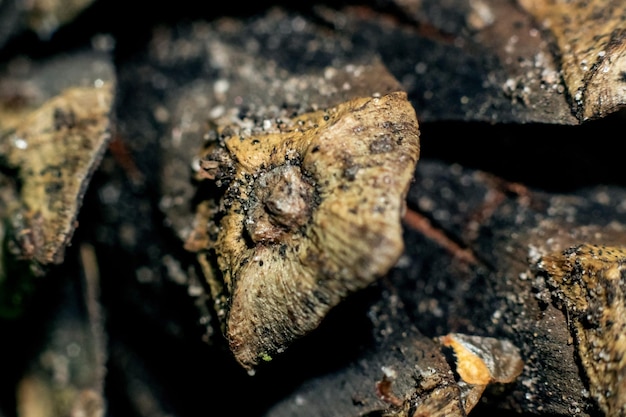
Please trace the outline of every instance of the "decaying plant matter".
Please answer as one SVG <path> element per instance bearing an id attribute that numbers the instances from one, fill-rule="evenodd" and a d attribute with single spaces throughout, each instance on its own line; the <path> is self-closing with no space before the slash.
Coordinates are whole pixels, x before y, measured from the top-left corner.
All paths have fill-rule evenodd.
<path id="1" fill-rule="evenodd" d="M 402 91 L 378 97 L 357 98 L 333 107 L 268 125 L 265 134 L 249 134 L 222 129 L 219 141 L 210 141 L 200 160 L 199 176 L 210 180 L 223 191 L 220 202 L 208 200 L 200 212 L 199 229 L 186 245 L 199 252 L 230 346 L 239 362 L 249 370 L 284 350 L 292 341 L 316 328 L 328 311 L 350 293 L 366 286 L 389 270 L 397 261 L 403 250 L 401 219 L 405 196 L 419 156 L 419 133 L 415 112 Z"/>

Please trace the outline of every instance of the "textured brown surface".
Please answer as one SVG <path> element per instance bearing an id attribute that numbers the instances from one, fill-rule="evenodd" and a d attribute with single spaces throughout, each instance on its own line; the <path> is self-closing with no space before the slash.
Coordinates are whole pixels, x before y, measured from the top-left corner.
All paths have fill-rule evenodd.
<path id="1" fill-rule="evenodd" d="M 626 105 L 626 80 L 624 73 L 626 62 L 626 6 L 623 2 L 607 0 L 585 1 L 539 0 L 520 0 L 520 4 L 533 15 L 542 28 L 550 31 L 555 39 L 557 55 L 560 61 L 564 80 L 567 87 L 574 112 L 580 120 L 603 117 Z"/>
<path id="2" fill-rule="evenodd" d="M 363 288 L 388 271 L 397 261 L 403 250 L 401 219 L 405 197 L 419 154 L 419 132 L 415 114 L 404 93 L 393 93 L 381 97 L 357 98 L 334 107 L 265 126 L 267 134 L 222 133 L 219 143 L 209 143 L 207 151 L 201 156 L 199 175 L 218 181 L 225 188 L 222 200 L 214 204 L 218 208 L 210 219 L 196 219 L 199 229 L 187 246 L 197 247 L 196 238 L 218 230 L 214 242 L 210 236 L 201 256 L 219 314 L 225 322 L 225 332 L 237 359 L 249 369 L 281 352 L 295 339 L 313 330 L 331 308 L 350 293 Z M 218 267 L 215 271 L 206 270 L 213 263 Z"/>
<path id="3" fill-rule="evenodd" d="M 9 166 L 19 170 L 21 185 L 19 200 L 11 216 L 12 226 L 16 229 L 14 238 L 18 243 L 21 257 L 35 260 L 41 264 L 59 263 L 63 261 L 64 250 L 71 239 L 82 198 L 91 175 L 101 158 L 110 135 L 110 115 L 112 103 L 112 84 L 104 84 L 97 87 L 78 87 L 67 90 L 46 102 L 39 108 L 16 120 L 17 126 L 4 126 L 2 152 Z"/>
<path id="4" fill-rule="evenodd" d="M 550 285 L 554 287 L 555 294 L 568 316 L 578 354 L 583 368 L 589 380 L 590 393 L 608 416 L 624 415 L 626 411 L 625 375 L 626 371 L 625 354 L 626 345 L 624 329 L 626 325 L 624 321 L 626 304 L 624 300 L 624 263 L 626 259 L 626 249 L 621 247 L 581 244 L 556 253 L 545 255 L 540 262 L 540 268 L 547 272 Z"/>
<path id="5" fill-rule="evenodd" d="M 71 87 L 91 87 L 117 79 L 113 116 L 115 135 L 86 188 L 71 240 L 64 241 L 64 262 L 39 271 L 46 279 L 32 280 L 29 262 L 15 261 L 13 254 L 22 255 L 11 233 L 33 243 L 32 227 L 23 223 L 0 222 L 4 261 L 0 299 L 21 311 L 1 320 L 0 415 L 14 417 L 18 399 L 22 410 L 42 410 L 29 370 L 42 371 L 51 388 L 81 389 L 69 375 L 96 339 L 75 342 L 104 323 L 106 376 L 97 360 L 82 362 L 110 415 L 149 416 L 243 415 L 272 417 L 463 415 L 491 415 L 599 417 L 620 409 L 620 343 L 611 343 L 611 315 L 619 311 L 622 283 L 612 273 L 621 258 L 589 262 L 589 245 L 624 247 L 626 218 L 623 161 L 626 145 L 614 138 L 623 126 L 614 66 L 603 79 L 602 67 L 620 58 L 620 24 L 602 21 L 621 7 L 618 3 L 587 2 L 595 14 L 564 8 L 574 24 L 588 29 L 571 43 L 573 53 L 582 45 L 600 57 L 585 73 L 563 66 L 572 29 L 557 2 L 536 3 L 532 13 L 515 0 L 415 0 L 336 3 L 274 3 L 140 2 L 132 9 L 118 1 L 98 1 L 47 39 L 24 33 L 15 1 L 0 2 L 0 63 L 0 124 L 7 126 Z M 251 377 L 235 358 L 222 332 L 226 310 L 216 309 L 212 294 L 226 290 L 218 265 L 204 262 L 208 283 L 195 253 L 184 250 L 185 242 L 206 261 L 217 259 L 219 227 L 207 227 L 207 219 L 228 213 L 220 201 L 242 206 L 243 212 L 230 217 L 247 220 L 234 236 L 246 235 L 246 249 L 273 245 L 307 229 L 323 201 L 306 197 L 316 189 L 291 155 L 280 167 L 265 167 L 234 185 L 236 174 L 257 166 L 264 157 L 246 157 L 255 146 L 249 139 L 281 134 L 279 125 L 350 102 L 404 90 L 419 122 L 421 157 L 410 183 L 402 225 L 402 253 L 387 273 L 344 298 L 327 312 L 310 332 L 295 338 L 283 352 L 269 354 Z M 484 386 L 467 384 L 457 370 L 456 352 L 437 343 L 444 334 L 484 350 L 479 355 L 461 358 L 461 368 L 514 372 Z M 20 167 L 0 158 L 0 212 L 5 213 L 28 186 L 20 180 Z M 93 275 L 99 269 L 101 297 L 81 295 L 83 280 L 66 278 Z M 252 261 L 241 267 L 224 251 L 222 265 L 241 277 L 253 277 Z M 356 179 L 365 170 L 339 156 L 340 175 Z M 517 359 L 516 351 L 525 365 L 488 368 L 489 357 Z M 577 103 L 569 82 L 586 77 L 599 83 L 579 84 L 585 103 Z M 591 30 L 607 48 L 602 58 L 594 45 L 581 43 Z M 350 263 L 346 284 L 361 284 L 358 265 Z M 390 141 L 383 140 L 368 147 L 366 154 L 390 150 Z M 78 44 L 88 51 L 112 52 L 114 56 L 73 53 Z M 98 303 L 107 321 L 88 321 Z M 88 394 L 75 403 L 80 411 L 100 411 L 87 406 Z M 83 248 L 93 247 L 94 262 L 83 262 Z M 198 153 L 205 143 L 214 143 L 209 159 Z M 385 263 L 372 252 L 365 259 L 379 268 Z M 365 246 L 353 233 L 346 249 Z M 63 287 L 74 290 L 74 304 L 61 294 Z M 550 259 L 561 269 L 548 271 L 541 259 Z M 272 263 L 255 264 L 266 276 Z M 596 108 L 602 112 L 585 119 L 584 111 Z M 578 296 L 599 289 L 607 296 Z M 318 259 L 303 266 L 330 265 Z M 234 295 L 243 283 L 232 279 Z"/>

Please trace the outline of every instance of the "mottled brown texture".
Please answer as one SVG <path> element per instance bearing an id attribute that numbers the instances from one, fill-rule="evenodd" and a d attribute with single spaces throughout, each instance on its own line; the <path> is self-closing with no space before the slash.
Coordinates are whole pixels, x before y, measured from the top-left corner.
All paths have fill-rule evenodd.
<path id="1" fill-rule="evenodd" d="M 100 29 L 116 47 L 115 72 L 123 78 L 116 105 L 118 136 L 89 189 L 78 228 L 63 264 L 50 269 L 29 320 L 1 329 L 5 340 L 21 343 L 1 343 L 0 415 L 13 415 L 14 382 L 22 380 L 28 404 L 51 408 L 24 371 L 33 365 L 48 377 L 63 376 L 78 351 L 70 338 L 59 338 L 54 350 L 61 366 L 44 367 L 32 350 L 45 322 L 60 324 L 51 313 L 64 312 L 79 320 L 86 313 L 55 294 L 60 272 L 76 272 L 72 260 L 85 241 L 94 242 L 102 277 L 108 344 L 106 400 L 112 415 L 136 416 L 209 414 L 283 417 L 354 416 L 465 416 L 468 402 L 476 405 L 469 415 L 601 416 L 579 356 L 576 314 L 568 313 L 565 292 L 538 267 L 539 257 L 587 242 L 609 244 L 607 230 L 626 223 L 622 147 L 609 133 L 624 126 L 617 118 L 566 128 L 546 124 L 582 122 L 572 115 L 559 66 L 560 52 L 549 30 L 543 31 L 514 0 L 378 0 L 369 2 L 299 4 L 284 2 L 284 9 L 202 2 L 152 3 L 119 13 L 119 2 L 102 2 L 50 42 L 25 43 L 8 67 L 11 77 L 0 80 L 2 125 L 23 102 L 32 110 L 63 89 L 47 94 L 60 80 L 94 84 L 93 68 L 103 66 L 92 57 L 55 67 L 39 80 L 29 70 L 39 66 L 41 53 L 54 60 L 68 45 L 62 40 L 100 44 Z M 199 240 L 192 240 L 193 251 L 214 247 L 226 207 L 245 195 L 242 232 L 249 246 L 272 246 L 306 229 L 311 216 L 321 205 L 316 186 L 293 159 L 234 186 L 239 166 L 224 140 L 281 133 L 280 126 L 305 113 L 330 108 L 352 99 L 405 90 L 420 119 L 424 148 L 408 210 L 403 218 L 404 254 L 386 276 L 338 304 L 309 335 L 301 338 L 250 377 L 233 358 L 214 321 L 212 301 L 192 253 L 182 251 L 197 209 Z M 526 362 L 521 375 L 509 384 L 490 384 L 480 393 L 454 372 L 453 354 L 444 358 L 433 338 L 451 332 L 482 340 L 512 340 Z M 2 213 L 7 203 L 18 201 L 18 168 L 4 166 L 1 179 Z M 224 292 L 212 249 L 202 259 L 214 293 Z M 373 156 L 395 152 L 394 141 L 382 136 L 366 147 Z M 5 7 L 23 0 L 0 3 L 0 32 L 17 22 Z M 69 112 L 57 112 L 52 125 L 64 129 L 77 121 Z M 563 195 L 583 185 L 617 184 L 615 188 Z M 84 391 L 73 414 L 89 414 L 90 391 Z M 348 163 L 342 173 L 348 181 L 358 181 L 362 167 Z M 215 146 L 201 161 L 196 152 L 207 139 Z M 39 243 L 24 225 L 17 225 L 35 248 Z M 72 320 L 61 328 L 65 336 L 77 335 Z M 474 167 L 503 177 L 499 178 L 460 167 Z M 97 369 L 88 360 L 81 365 L 83 371 Z M 142 44 L 157 20 L 149 45 Z M 613 244 L 624 245 L 623 229 Z M 153 19 L 158 8 L 166 19 Z M 450 123 L 456 120 L 494 123 Z M 533 185 L 552 192 L 537 193 Z M 16 293 L 0 291 L 14 300 Z M 69 286 L 79 291 L 78 279 Z"/>
<path id="2" fill-rule="evenodd" d="M 562 306 L 568 317 L 581 365 L 587 377 L 591 395 L 607 416 L 626 416 L 626 300 L 624 292 L 626 269 L 626 249 L 622 247 L 582 244 L 558 252 L 545 255 L 540 262 L 540 267 L 548 273 L 548 282 L 552 287 L 557 300 Z"/>
<path id="3" fill-rule="evenodd" d="M 200 254 L 231 349 L 244 367 L 251 369 L 285 349 L 292 341 L 316 328 L 328 311 L 350 293 L 366 286 L 389 270 L 397 261 L 403 250 L 401 219 L 404 208 L 404 200 L 419 154 L 419 133 L 415 112 L 401 91 L 380 97 L 357 98 L 334 107 L 282 121 L 265 134 L 225 136 L 218 145 L 212 144 L 200 163 L 210 171 L 231 172 L 227 167 L 234 166 L 232 176 L 222 179 L 227 185 L 215 217 L 198 221 L 198 230 L 188 243 L 188 247 L 198 249 L 198 239 L 207 241 L 207 246 Z M 228 150 L 231 160 L 224 163 L 223 152 L 215 152 L 215 145 Z M 216 271 L 209 268 L 214 252 Z M 211 240 L 211 230 L 218 230 L 215 240 Z M 381 149 L 378 145 L 382 140 L 387 144 Z"/>
<path id="4" fill-rule="evenodd" d="M 520 4 L 535 17 L 539 24 L 552 32 L 556 42 L 557 55 L 560 59 L 563 76 L 571 99 L 574 112 L 580 120 L 599 118 L 615 111 L 626 104 L 626 79 L 624 71 L 626 64 L 626 3 L 612 0 L 597 0 L 593 1 L 581 0 L 570 1 L 560 0 L 519 0 Z"/>
<path id="5" fill-rule="evenodd" d="M 10 216 L 19 257 L 34 260 L 41 264 L 59 263 L 63 261 L 64 250 L 72 237 L 79 208 L 89 179 L 103 154 L 110 135 L 110 115 L 113 95 L 111 82 L 101 86 L 69 88 L 32 111 L 12 119 L 13 125 L 6 123 L 1 126 L 0 152 L 6 159 L 6 163 L 12 168 L 17 169 L 21 183 L 19 201 L 15 201 Z"/>

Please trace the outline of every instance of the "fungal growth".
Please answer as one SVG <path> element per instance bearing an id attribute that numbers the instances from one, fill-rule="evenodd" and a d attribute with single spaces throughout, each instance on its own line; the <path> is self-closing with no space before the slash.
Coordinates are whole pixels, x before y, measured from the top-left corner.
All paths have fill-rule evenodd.
<path id="1" fill-rule="evenodd" d="M 186 248 L 197 252 L 207 278 L 224 331 L 236 359 L 250 372 L 262 361 L 267 361 L 288 347 L 291 342 L 315 329 L 328 311 L 349 294 L 365 287 L 392 268 L 404 250 L 401 223 L 405 197 L 419 156 L 419 131 L 415 113 L 404 92 L 395 92 L 379 97 L 356 98 L 327 109 L 304 114 L 289 120 L 280 120 L 264 123 L 264 132 L 228 127 L 219 130 L 219 137 L 208 142 L 200 158 L 198 177 L 206 183 L 207 195 L 219 197 L 207 199 L 198 205 L 195 230 L 186 243 Z"/>

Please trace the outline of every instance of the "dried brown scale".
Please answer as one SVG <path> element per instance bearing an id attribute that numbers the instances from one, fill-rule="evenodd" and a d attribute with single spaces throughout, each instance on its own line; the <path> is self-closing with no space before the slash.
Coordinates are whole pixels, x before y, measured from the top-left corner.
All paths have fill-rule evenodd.
<path id="1" fill-rule="evenodd" d="M 581 365 L 589 380 L 589 387 L 591 394 L 606 415 L 617 416 L 626 415 L 626 335 L 624 282 L 626 259 L 626 250 L 620 247 L 583 244 L 544 256 L 540 263 L 540 267 L 547 272 L 558 303 L 562 305 L 570 321 Z"/>
<path id="2" fill-rule="evenodd" d="M 622 76 L 626 54 L 626 49 L 624 21 L 626 14 L 626 6 L 623 2 L 608 0 L 599 0 L 592 2 L 582 0 L 570 1 L 558 0 L 550 1 L 528 0 L 519 0 L 520 4 L 546 28 L 552 32 L 561 62 L 563 77 L 567 87 L 575 114 L 581 121 L 605 116 L 624 106 L 626 102 L 626 87 Z"/>
<path id="3" fill-rule="evenodd" d="M 255 228 L 246 227 L 244 231 L 248 234 L 252 241 L 252 243 L 260 243 L 269 244 L 281 239 L 289 233 L 293 233 L 293 229 L 298 229 L 298 233 L 304 234 L 306 232 L 305 227 L 307 223 L 305 220 L 307 218 L 305 214 L 303 214 L 313 210 L 308 205 L 310 200 L 305 198 L 299 199 L 305 202 L 300 204 L 299 200 L 297 200 L 297 196 L 301 194 L 307 195 L 305 194 L 309 191 L 303 190 L 302 193 L 298 192 L 294 193 L 293 191 L 291 192 L 283 187 L 277 186 L 286 181 L 281 181 L 281 176 L 277 176 L 276 181 L 266 181 L 271 183 L 276 182 L 277 187 L 272 187 L 272 189 L 276 191 L 274 192 L 267 191 L 267 195 L 260 191 L 257 193 L 260 197 L 257 198 L 257 205 L 252 205 L 251 201 L 255 199 L 249 197 L 248 201 L 249 205 L 244 207 L 245 209 L 245 213 L 248 217 L 246 218 L 253 218 L 255 224 L 266 222 L 266 228 L 262 230 L 266 230 L 269 232 L 255 232 Z M 202 205 L 207 207 L 203 208 L 209 213 L 208 217 L 218 220 L 224 216 L 224 209 L 232 206 L 232 202 L 236 200 L 238 196 L 235 192 L 239 190 L 240 187 L 246 187 L 246 191 L 251 197 L 255 190 L 254 185 L 258 178 L 260 183 L 262 181 L 260 180 L 266 176 L 259 176 L 255 174 L 249 174 L 245 177 L 245 181 L 242 181 L 235 186 L 232 187 L 233 193 L 230 202 L 222 207 L 220 213 L 220 208 L 216 207 L 217 203 L 212 204 L 211 203 Z M 364 167 L 348 158 L 343 161 L 344 168 L 343 169 L 343 178 L 347 180 L 352 181 L 358 180 L 358 174 Z M 372 143 L 369 147 L 369 151 L 373 153 L 380 153 L 389 152 L 393 150 L 393 142 L 390 142 L 383 139 L 377 143 Z M 280 210 L 279 208 L 284 206 L 279 204 L 271 204 L 272 200 L 276 198 L 283 198 L 287 199 L 294 198 L 296 199 L 292 204 L 288 204 L 288 206 L 293 208 L 293 210 Z M 220 225 L 211 224 L 210 229 L 206 230 L 207 236 L 209 242 L 216 242 L 218 239 L 218 226 Z M 231 183 L 231 179 L 237 174 L 234 171 L 230 173 L 226 172 L 220 174 L 220 177 L 225 181 L 217 185 L 224 188 L 228 188 Z M 415 267 L 414 266 L 413 260 L 417 260 L 419 263 L 419 259 L 426 256 L 425 251 L 420 246 L 420 250 L 416 251 L 419 255 L 411 259 L 411 262 L 408 261 L 403 264 L 410 264 L 411 268 Z M 529 87 L 521 82 L 517 85 L 524 87 L 524 102 L 527 106 L 534 104 L 529 100 L 525 100 L 529 97 L 533 98 L 532 97 L 534 94 L 526 93 L 525 94 L 525 90 Z M 200 167 L 204 170 L 215 168 L 220 166 L 210 159 L 206 161 L 208 164 Z M 483 322 L 477 321 L 476 326 L 485 326 L 485 330 L 489 328 L 488 332 L 491 332 L 495 327 L 489 322 Z M 279 253 L 280 257 L 285 257 L 289 249 L 284 243 L 280 245 Z M 58 123 L 58 126 L 73 126 L 74 123 L 70 121 L 69 123 L 65 122 L 63 116 L 57 119 L 62 123 Z M 499 325 L 503 326 L 497 329 L 505 329 L 510 324 L 506 321 L 500 321 Z M 127 106 L 120 106 L 121 114 L 128 110 L 132 109 L 135 107 Z M 282 77 L 282 74 L 280 74 L 274 78 L 281 84 L 286 77 Z M 352 214 L 357 214 L 359 206 L 354 206 L 349 209 Z M 448 227 L 450 222 L 446 221 L 443 221 L 443 226 L 441 230 L 445 232 Z M 272 170 L 277 169 L 276 167 L 261 167 L 261 171 Z M 139 391 L 136 389 L 129 389 L 129 396 L 135 396 L 133 395 Z M 162 309 L 163 313 L 159 318 L 163 317 L 167 317 L 169 312 L 165 309 Z M 424 69 L 428 67 L 433 61 L 426 60 L 428 66 L 422 62 L 420 62 L 424 68 Z M 180 164 L 188 164 L 191 158 L 184 158 Z M 407 367 L 411 367 L 415 362 L 409 360 L 405 362 Z M 187 181 L 188 177 L 185 175 L 181 175 L 177 177 L 182 179 L 180 181 Z M 145 297 L 143 302 L 140 304 L 149 304 L 150 302 L 148 297 Z M 233 385 L 231 384 L 222 384 L 223 380 L 222 378 L 217 378 L 219 385 Z M 315 298 L 322 298 L 325 294 L 319 293 L 315 294 Z M 250 214 L 256 212 L 258 211 L 261 216 L 257 218 Z M 243 262 L 247 263 L 251 263 L 254 261 L 249 258 L 245 258 Z M 449 100 L 442 99 L 441 96 L 438 96 L 437 101 L 446 102 Z M 485 223 L 489 221 L 488 216 L 483 217 L 479 223 L 484 219 Z M 424 279 L 427 272 L 418 277 L 418 280 Z M 248 49 L 245 53 L 253 55 L 254 51 Z M 312 102 L 315 103 L 315 100 L 311 101 L 304 99 L 303 102 L 307 104 Z M 141 242 L 142 249 L 145 249 L 147 253 L 147 245 L 145 245 Z M 476 29 L 480 29 L 480 22 L 474 25 Z M 303 175 L 302 184 L 306 183 L 305 179 L 307 179 L 307 177 Z M 542 401 L 536 401 L 538 406 L 543 406 Z M 469 3 L 479 4 L 486 3 L 481 1 L 476 2 L 471 2 Z M 247 36 L 242 36 L 242 39 L 250 39 L 253 37 Z M 180 199 L 185 205 L 188 201 L 184 198 Z M 30 228 L 24 227 L 23 232 L 28 232 Z M 156 171 L 150 170 L 146 170 L 146 172 L 151 174 Z M 441 186 L 448 185 L 440 182 L 436 186 Z M 312 261 L 317 262 L 323 262 L 319 259 L 316 258 Z M 270 198 L 270 202 L 266 204 L 263 201 Z M 283 172 L 283 178 L 290 175 Z M 327 274 L 332 274 L 332 271 L 323 271 Z M 241 67 L 236 64 L 231 66 L 235 68 Z M 480 250 L 476 250 L 477 255 L 481 255 Z M 448 289 L 448 294 L 453 294 L 452 290 Z M 51 185 L 49 189 L 53 189 L 57 186 Z M 345 27 L 338 26 L 337 24 L 337 28 L 345 29 Z M 297 164 L 295 165 L 289 165 L 290 168 L 294 168 Z M 151 385 L 152 380 L 149 380 L 147 385 Z M 234 164 L 231 160 L 231 164 L 230 166 L 234 168 Z M 303 185 L 300 189 L 306 189 L 307 187 Z M 324 300 L 325 303 L 330 303 L 330 300 Z M 267 176 L 270 176 L 270 171 L 266 172 Z M 446 216 L 450 216 L 450 212 L 446 212 Z M 288 171 L 291 173 L 296 174 L 296 171 Z M 452 234 L 445 235 L 447 234 L 442 233 L 442 236 L 447 236 Z M 215 246 L 211 244 L 212 245 L 206 246 L 212 248 Z M 453 40 L 454 36 L 450 36 L 450 40 Z M 141 146 L 137 146 L 136 150 L 137 149 L 141 149 Z M 122 200 L 123 203 L 125 203 L 129 200 Z M 441 94 L 436 88 L 437 94 Z M 252 394 L 252 392 L 248 390 L 248 394 Z M 452 400 L 449 400 L 447 402 L 451 404 Z M 419 47 L 415 47 L 414 49 L 419 50 Z M 418 74 L 422 75 L 421 69 Z M 153 135 L 145 134 L 148 136 L 153 137 Z M 403 330 L 400 326 L 395 327 Z M 529 390 L 527 391 L 521 391 L 524 392 L 533 392 Z M 438 67 L 442 68 L 445 66 L 441 65 Z M 459 67 L 453 66 L 450 68 L 457 68 Z M 278 380 L 280 378 L 280 374 L 276 379 Z M 571 381 L 574 379 L 567 379 L 567 381 Z M 465 240 L 457 240 L 459 241 L 466 242 Z M 595 320 L 598 317 L 591 317 Z M 241 392 L 238 392 L 237 395 L 241 395 Z M 222 145 L 219 149 L 224 149 Z M 316 201 L 316 199 L 311 199 L 311 201 Z M 128 217 L 128 219 L 133 219 L 133 217 Z M 149 245 L 153 247 L 149 249 L 153 249 L 154 245 Z M 472 253 L 468 248 L 468 253 Z M 401 73 L 394 71 L 395 74 Z M 259 201 L 264 203 L 260 205 Z M 28 238 L 37 236 L 28 236 Z M 476 249 L 475 245 L 471 247 Z M 460 296 L 455 298 L 459 300 Z M 423 364 L 423 361 L 420 361 L 420 364 Z M 425 415 L 434 415 L 429 413 Z M 256 120 L 260 122 L 260 118 Z M 148 154 L 148 158 L 152 155 Z M 489 211 L 488 215 L 492 215 Z M 23 233 L 26 237 L 27 233 Z M 152 255 L 156 252 L 152 251 Z M 352 415 L 347 413 L 344 415 Z M 392 146 L 387 146 L 391 143 Z M 318 206 L 320 201 L 317 201 Z M 214 356 L 212 355 L 204 355 L 207 356 Z M 411 65 L 415 63 L 412 61 Z M 189 147 L 194 149 L 196 147 Z M 212 177 L 208 179 L 213 180 Z M 207 249 L 204 247 L 200 249 Z M 397 347 L 393 345 L 394 349 Z M 111 361 L 114 362 L 115 358 Z M 434 72 L 429 70 L 428 72 Z M 210 79 L 214 79 L 212 76 Z M 377 89 L 372 91 L 378 91 Z M 222 91 L 221 94 L 225 94 Z M 165 118 L 161 119 L 165 121 Z M 453 199 L 458 196 L 454 196 Z M 467 241 L 473 241 L 468 239 Z M 503 277 L 507 279 L 509 277 Z M 513 291 L 511 294 L 515 294 Z M 571 358 L 571 355 L 567 356 Z M 405 399 L 405 396 L 401 397 Z M 409 415 L 413 415 L 411 412 Z M 429 261 L 424 261 L 429 263 Z M 114 329 L 116 327 L 111 327 Z M 176 356 L 171 356 L 174 358 Z M 293 21 L 296 23 L 296 20 Z M 122 213 L 122 210 L 119 211 Z M 215 182 L 217 183 L 219 180 Z M 120 207 L 122 206 L 120 203 Z M 496 210 L 494 207 L 494 211 Z M 263 261 L 261 260 L 259 263 Z M 418 316 L 421 318 L 422 316 Z M 535 385 L 539 385 L 538 383 Z M 539 407 L 537 408 L 539 411 Z M 471 96 L 470 99 L 471 102 Z"/>
<path id="4" fill-rule="evenodd" d="M 79 87 L 69 88 L 44 103 L 38 108 L 24 114 L 20 124 L 14 127 L 5 121 L 0 128 L 0 153 L 4 155 L 10 166 L 19 168 L 20 178 L 23 184 L 20 190 L 20 206 L 14 208 L 13 221 L 16 242 L 22 257 L 35 260 L 41 264 L 60 263 L 63 259 L 65 247 L 69 242 L 76 226 L 75 219 L 89 178 L 100 159 L 110 136 L 110 114 L 113 95 L 111 82 L 98 87 Z"/>
<path id="5" fill-rule="evenodd" d="M 239 362 L 248 369 L 284 350 L 291 342 L 315 329 L 329 310 L 350 293 L 366 286 L 389 270 L 396 262 L 403 250 L 401 219 L 404 208 L 404 200 L 419 154 L 419 133 L 415 113 L 402 91 L 379 97 L 357 98 L 328 109 L 302 115 L 292 121 L 282 121 L 277 132 L 247 135 L 241 132 L 209 145 L 208 150 L 201 158 L 201 177 L 228 184 L 218 205 L 219 211 L 199 216 L 198 226 L 187 243 L 188 248 L 204 247 L 200 255 L 230 346 Z M 209 229 L 218 230 L 216 239 L 209 239 Z"/>

